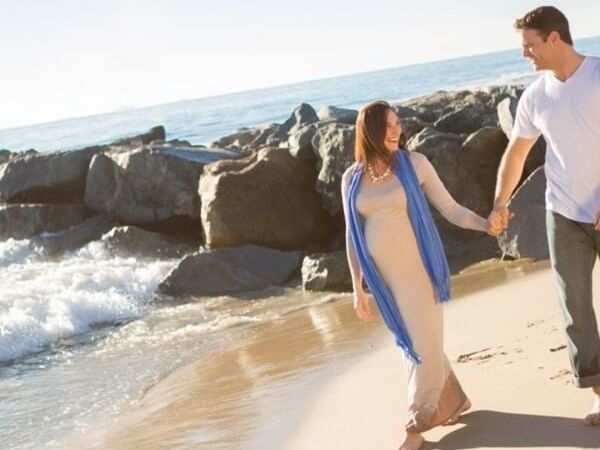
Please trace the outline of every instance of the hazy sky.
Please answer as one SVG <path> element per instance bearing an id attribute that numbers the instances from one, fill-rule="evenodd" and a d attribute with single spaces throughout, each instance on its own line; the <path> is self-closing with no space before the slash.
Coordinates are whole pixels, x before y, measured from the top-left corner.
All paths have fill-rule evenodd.
<path id="1" fill-rule="evenodd" d="M 2 58 L 0 77 L 0 129 L 70 117 L 264 87 L 517 47 L 518 38 L 511 25 L 515 18 L 540 3 L 527 0 L 445 0 L 344 0 L 245 0 L 0 0 L 0 54 Z M 575 39 L 599 34 L 600 0 L 569 0 L 554 2 L 569 18 Z"/>

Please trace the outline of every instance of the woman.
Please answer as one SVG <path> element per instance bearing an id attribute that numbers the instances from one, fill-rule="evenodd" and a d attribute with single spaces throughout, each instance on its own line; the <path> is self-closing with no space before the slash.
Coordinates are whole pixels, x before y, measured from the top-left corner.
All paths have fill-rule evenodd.
<path id="1" fill-rule="evenodd" d="M 437 425 L 455 423 L 460 413 L 472 406 L 460 386 L 443 351 L 443 323 L 441 301 L 449 300 L 450 292 L 448 266 L 441 242 L 426 201 L 425 196 L 447 220 L 463 228 L 492 232 L 486 220 L 456 203 L 444 187 L 433 167 L 424 155 L 406 150 L 399 118 L 387 102 L 379 101 L 368 104 L 360 111 L 356 123 L 355 163 L 342 176 L 342 193 L 346 225 L 346 241 L 348 261 L 352 277 L 355 313 L 363 320 L 370 320 L 371 314 L 368 297 L 363 288 L 363 277 L 377 303 L 386 324 L 395 335 L 397 344 L 404 350 L 408 364 L 408 385 L 409 409 L 405 440 L 400 448 L 404 450 L 416 450 L 424 441 L 421 433 Z"/>

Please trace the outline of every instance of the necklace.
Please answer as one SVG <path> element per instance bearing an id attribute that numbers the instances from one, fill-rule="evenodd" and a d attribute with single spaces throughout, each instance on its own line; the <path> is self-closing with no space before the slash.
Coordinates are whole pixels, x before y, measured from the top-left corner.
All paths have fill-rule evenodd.
<path id="1" fill-rule="evenodd" d="M 367 170 L 370 178 L 373 183 L 378 183 L 382 181 L 390 174 L 391 170 L 391 166 L 388 166 L 386 170 L 380 175 L 376 175 L 371 164 L 367 164 Z"/>

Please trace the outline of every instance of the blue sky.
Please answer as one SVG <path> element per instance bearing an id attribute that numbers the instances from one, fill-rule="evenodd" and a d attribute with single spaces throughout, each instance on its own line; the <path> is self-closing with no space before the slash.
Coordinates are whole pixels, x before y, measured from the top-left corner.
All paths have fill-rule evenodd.
<path id="1" fill-rule="evenodd" d="M 0 82 L 0 129 L 27 124 L 199 97 L 449 58 L 518 47 L 518 37 L 511 27 L 514 18 L 540 3 L 527 0 L 465 1 L 415 0 L 348 0 L 335 2 L 330 0 L 246 0 L 101 0 L 0 0 L 0 54 L 3 60 Z M 569 17 L 575 39 L 600 34 L 597 19 L 600 15 L 600 1 L 554 1 Z"/>

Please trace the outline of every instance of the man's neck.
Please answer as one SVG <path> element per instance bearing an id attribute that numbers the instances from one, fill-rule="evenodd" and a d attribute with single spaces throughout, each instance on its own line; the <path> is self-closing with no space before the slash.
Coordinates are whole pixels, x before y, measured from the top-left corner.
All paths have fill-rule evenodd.
<path id="1" fill-rule="evenodd" d="M 585 57 L 577 52 L 571 47 L 567 48 L 569 49 L 565 49 L 564 55 L 559 59 L 559 62 L 556 67 L 552 69 L 554 76 L 558 79 L 563 82 L 569 78 L 575 73 L 582 63 Z"/>

